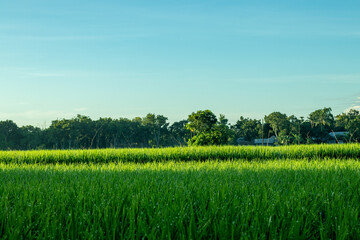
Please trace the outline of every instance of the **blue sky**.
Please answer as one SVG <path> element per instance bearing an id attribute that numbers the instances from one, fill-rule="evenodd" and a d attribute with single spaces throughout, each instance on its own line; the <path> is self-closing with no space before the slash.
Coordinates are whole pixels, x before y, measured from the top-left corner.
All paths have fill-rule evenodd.
<path id="1" fill-rule="evenodd" d="M 233 124 L 241 116 L 259 119 L 275 110 L 291 115 L 307 117 L 310 112 L 323 107 L 331 107 L 335 115 L 352 107 L 360 109 L 360 1 L 305 0 L 271 1 L 201 1 L 142 1 L 24 0 L 0 1 L 0 120 L 11 119 L 20 125 L 30 124 L 42 127 L 50 124 L 51 120 L 74 117 L 79 113 L 95 119 L 102 117 L 128 117 L 145 116 L 148 112 L 168 116 L 170 122 L 186 119 L 191 112 L 208 108 L 217 114 L 223 113 Z"/>

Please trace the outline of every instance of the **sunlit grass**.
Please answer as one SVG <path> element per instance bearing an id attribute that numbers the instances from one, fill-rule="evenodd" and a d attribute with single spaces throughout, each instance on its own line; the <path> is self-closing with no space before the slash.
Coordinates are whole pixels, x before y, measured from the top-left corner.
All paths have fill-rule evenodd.
<path id="1" fill-rule="evenodd" d="M 360 164 L 357 160 L 319 159 L 284 159 L 261 161 L 199 161 L 180 162 L 176 161 L 139 163 L 77 164 L 0 164 L 0 239 L 143 239 L 302 239 L 356 239 L 360 234 Z"/>
<path id="2" fill-rule="evenodd" d="M 156 148 L 152 149 L 111 149 L 89 150 L 49 150 L 27 151 L 0 151 L 0 162 L 7 163 L 98 163 L 121 162 L 135 162 L 142 163 L 151 162 L 178 161 L 196 161 L 217 160 L 240 159 L 247 160 L 262 159 L 266 160 L 285 159 L 300 159 L 304 158 L 311 159 L 338 158 L 338 159 L 355 158 L 360 158 L 360 144 L 345 144 L 343 145 L 299 145 L 275 147 L 247 146 L 227 146 L 195 147 Z"/>

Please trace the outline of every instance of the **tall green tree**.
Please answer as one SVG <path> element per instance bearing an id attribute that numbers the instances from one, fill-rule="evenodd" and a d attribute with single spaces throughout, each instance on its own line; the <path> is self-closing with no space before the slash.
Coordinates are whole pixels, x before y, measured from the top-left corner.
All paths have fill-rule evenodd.
<path id="1" fill-rule="evenodd" d="M 311 124 L 309 120 L 305 120 L 301 123 L 300 128 L 301 138 L 303 139 L 304 143 L 309 144 L 314 143 L 312 134 L 313 130 L 311 126 Z"/>
<path id="2" fill-rule="evenodd" d="M 53 149 L 60 149 L 71 148 L 72 146 L 73 141 L 72 137 L 70 124 L 70 120 L 66 119 L 62 119 L 60 120 L 53 120 L 51 124 L 45 133 L 47 135 L 48 141 L 48 147 L 49 147 Z"/>
<path id="3" fill-rule="evenodd" d="M 188 122 L 186 126 L 189 130 L 195 134 L 207 132 L 211 130 L 215 125 L 217 123 L 217 119 L 216 115 L 209 110 L 200 110 L 195 113 L 194 111 L 191 115 L 189 115 L 187 120 Z"/>
<path id="4" fill-rule="evenodd" d="M 260 121 L 255 119 L 245 118 L 242 115 L 238 121 L 231 127 L 234 131 L 236 138 L 245 138 L 243 139 L 250 142 L 257 138 L 261 138 L 262 125 Z"/>
<path id="5" fill-rule="evenodd" d="M 331 128 L 334 124 L 334 117 L 332 113 L 331 114 L 332 110 L 331 108 L 322 108 L 324 109 L 319 109 L 314 111 L 309 114 L 309 119 L 313 127 L 314 126 L 320 126 L 321 128 L 322 129 L 327 126 Z"/>
<path id="6" fill-rule="evenodd" d="M 21 136 L 19 128 L 16 123 L 15 123 L 11 120 L 8 120 L 4 121 L 0 121 L 0 149 L 5 150 L 10 149 L 12 150 L 21 148 L 20 147 L 20 142 Z"/>
<path id="7" fill-rule="evenodd" d="M 93 125 L 95 129 L 95 131 L 94 135 L 91 140 L 90 148 L 107 148 L 111 147 L 112 137 L 114 135 L 112 134 L 116 132 L 116 128 L 114 126 L 114 120 L 111 118 L 99 118 L 98 120 L 94 121 Z"/>
<path id="8" fill-rule="evenodd" d="M 292 115 L 288 117 L 288 118 L 290 125 L 290 130 L 289 130 L 291 138 L 291 143 L 300 144 L 304 142 L 304 140 L 301 133 L 301 127 L 304 122 L 303 116 L 301 119 L 300 117 L 300 119 L 293 115 Z"/>
<path id="9" fill-rule="evenodd" d="M 21 138 L 20 149 L 26 150 L 37 149 L 42 149 L 46 147 L 46 144 L 44 140 L 44 132 L 40 128 L 29 125 L 25 126 L 23 126 L 18 130 L 20 130 Z"/>
<path id="10" fill-rule="evenodd" d="M 285 144 L 289 143 L 289 142 L 290 122 L 286 114 L 285 114 L 278 112 L 274 112 L 264 117 L 266 123 L 268 123 L 273 131 L 278 140 L 280 144 Z"/>
<path id="11" fill-rule="evenodd" d="M 188 144 L 196 146 L 213 145 L 223 145 L 228 143 L 229 137 L 229 127 L 227 124 L 227 120 L 224 116 L 220 116 L 220 120 L 219 123 L 215 115 L 209 110 L 201 110 L 193 113 L 188 117 L 187 129 L 191 131 L 193 135 L 191 139 L 189 139 Z"/>
<path id="12" fill-rule="evenodd" d="M 155 147 L 165 146 L 166 144 L 166 140 L 168 133 L 168 129 L 169 123 L 166 122 L 168 118 L 162 115 L 157 115 L 149 113 L 149 115 L 148 113 L 144 119 L 143 117 L 143 122 L 144 126 L 148 127 L 153 137 L 150 143 L 148 144 L 153 145 L 157 146 Z"/>
<path id="13" fill-rule="evenodd" d="M 317 142 L 326 142 L 329 138 L 329 134 L 334 128 L 334 123 L 335 123 L 333 114 L 331 113 L 332 109 L 330 108 L 322 108 L 324 109 L 319 109 L 314 111 L 309 114 L 309 120 L 311 124 L 312 129 L 312 133 L 311 134 L 313 139 Z"/>
<path id="14" fill-rule="evenodd" d="M 187 145 L 188 140 L 191 138 L 191 134 L 190 130 L 187 129 L 186 126 L 188 122 L 187 120 L 180 120 L 182 121 L 174 122 L 169 128 L 169 130 L 173 144 L 171 145 L 178 145 L 182 146 Z"/>
<path id="15" fill-rule="evenodd" d="M 360 112 L 352 108 L 349 112 L 340 114 L 336 116 L 336 121 L 337 125 L 343 126 L 346 131 L 348 131 L 348 134 L 347 141 L 352 142 L 360 142 Z"/>
<path id="16" fill-rule="evenodd" d="M 223 114 L 220 114 L 219 119 L 216 125 L 215 124 L 215 129 L 221 137 L 220 137 L 217 145 L 222 145 L 227 144 L 231 141 L 234 141 L 235 135 L 233 130 L 232 130 L 228 120 Z"/>

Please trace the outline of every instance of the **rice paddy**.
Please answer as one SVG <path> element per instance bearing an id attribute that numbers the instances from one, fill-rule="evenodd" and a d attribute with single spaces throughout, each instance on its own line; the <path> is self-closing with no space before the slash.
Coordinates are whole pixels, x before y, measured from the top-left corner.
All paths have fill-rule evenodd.
<path id="1" fill-rule="evenodd" d="M 68 151 L 31 151 L 21 152 L 13 151 L 0 153 L 0 239 L 357 239 L 360 234 L 360 179 L 359 144 L 346 145 L 317 145 L 268 148 L 264 147 L 219 147 L 197 148 L 135 149 L 120 149 Z"/>
<path id="2" fill-rule="evenodd" d="M 299 145 L 272 147 L 252 146 L 245 146 L 241 147 L 233 146 L 190 147 L 158 148 L 126 149 L 73 150 L 45 150 L 23 151 L 0 151 L 0 163 L 39 163 L 43 164 L 66 163 L 99 163 L 122 162 L 134 162 L 139 163 L 173 161 L 195 161 L 218 160 L 227 160 L 232 159 L 251 160 L 298 159 L 314 159 L 335 158 L 339 159 L 356 158 L 360 158 L 360 149 L 359 144 L 349 144 L 345 145 Z"/>

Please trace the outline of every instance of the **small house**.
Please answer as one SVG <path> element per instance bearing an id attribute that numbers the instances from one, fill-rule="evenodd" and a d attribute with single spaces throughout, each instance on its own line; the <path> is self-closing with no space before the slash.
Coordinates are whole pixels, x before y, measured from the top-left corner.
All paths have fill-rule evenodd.
<path id="1" fill-rule="evenodd" d="M 348 136 L 349 132 L 330 132 L 329 134 L 330 138 L 328 142 L 327 140 L 327 143 L 334 144 L 338 143 L 340 144 L 344 143 L 344 139 Z"/>
<path id="2" fill-rule="evenodd" d="M 258 139 L 254 139 L 254 144 L 257 145 L 270 146 L 274 146 L 278 141 L 276 137 L 274 136 L 273 136 L 269 138 Z"/>
<path id="3" fill-rule="evenodd" d="M 237 141 L 238 145 L 243 145 L 241 146 L 248 145 L 253 145 L 253 143 L 249 141 L 247 141 L 242 137 L 238 138 Z"/>

